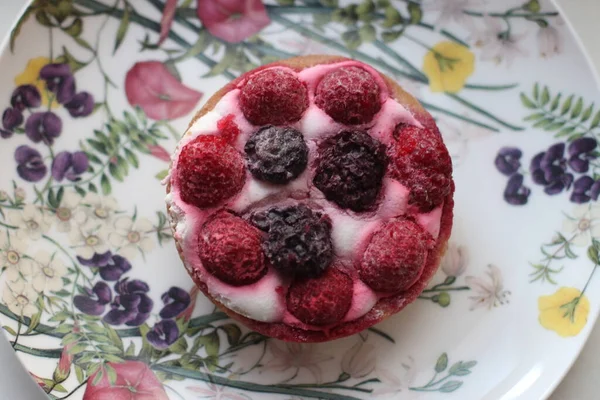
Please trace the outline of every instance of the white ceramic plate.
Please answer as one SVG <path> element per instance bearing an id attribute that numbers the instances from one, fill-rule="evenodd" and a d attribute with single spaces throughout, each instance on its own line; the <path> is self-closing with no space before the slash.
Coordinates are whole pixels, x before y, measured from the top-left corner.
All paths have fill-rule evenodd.
<path id="1" fill-rule="evenodd" d="M 593 104 L 599 93 L 583 54 L 551 5 L 535 1 L 482 4 L 474 0 L 387 2 L 383 1 L 281 0 L 277 2 L 202 0 L 198 18 L 195 1 L 123 0 L 60 0 L 36 3 L 22 17 L 0 59 L 0 97 L 3 111 L 0 153 L 0 265 L 2 269 L 0 316 L 5 334 L 22 363 L 42 389 L 55 398 L 191 399 L 196 398 L 238 399 L 291 398 L 355 399 L 375 397 L 385 399 L 540 399 L 548 396 L 577 356 L 597 317 L 600 300 L 595 272 L 600 245 L 600 208 L 593 197 L 598 196 L 600 113 Z M 177 256 L 163 212 L 164 188 L 159 184 L 168 166 L 168 156 L 193 112 L 217 89 L 244 70 L 285 56 L 327 52 L 355 57 L 397 78 L 436 118 L 454 159 L 457 189 L 455 226 L 448 254 L 429 289 L 408 309 L 363 334 L 326 344 L 309 345 L 285 344 L 250 332 L 215 311 L 208 301 L 196 293 Z M 221 19 L 203 14 L 219 4 Z"/>

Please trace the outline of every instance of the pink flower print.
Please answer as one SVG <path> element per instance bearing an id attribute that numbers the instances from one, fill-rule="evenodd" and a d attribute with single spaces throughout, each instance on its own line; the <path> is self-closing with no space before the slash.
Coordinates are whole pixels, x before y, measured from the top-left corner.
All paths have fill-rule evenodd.
<path id="1" fill-rule="evenodd" d="M 82 400 L 168 400 L 168 397 L 164 389 L 162 384 L 146 364 L 138 361 L 128 361 L 123 363 L 108 363 L 116 372 L 117 377 L 114 385 L 110 385 L 107 374 L 105 374 L 96 385 L 92 385 L 95 376 L 100 370 L 91 376 Z"/>
<path id="2" fill-rule="evenodd" d="M 148 145 L 148 151 L 149 149 L 151 155 L 163 161 L 168 162 L 172 159 L 168 151 L 163 147 L 159 145 Z"/>
<path id="3" fill-rule="evenodd" d="M 161 27 L 159 39 L 157 43 L 157 46 L 163 43 L 167 37 L 169 33 L 175 14 L 177 8 L 177 4 L 178 0 L 167 0 L 163 10 L 163 14 L 161 19 L 160 26 Z"/>
<path id="4" fill-rule="evenodd" d="M 197 5 L 197 14 L 202 23 L 211 34 L 225 41 L 232 43 L 240 42 L 249 37 L 257 33 L 263 28 L 269 25 L 270 21 L 265 8 L 261 0 L 198 0 Z"/>
<path id="5" fill-rule="evenodd" d="M 125 79 L 125 88 L 127 99 L 132 106 L 140 106 L 149 118 L 156 120 L 170 120 L 184 116 L 192 111 L 204 93 L 202 93 L 185 86 L 174 77 L 163 63 L 157 61 L 137 62 L 128 72 Z"/>

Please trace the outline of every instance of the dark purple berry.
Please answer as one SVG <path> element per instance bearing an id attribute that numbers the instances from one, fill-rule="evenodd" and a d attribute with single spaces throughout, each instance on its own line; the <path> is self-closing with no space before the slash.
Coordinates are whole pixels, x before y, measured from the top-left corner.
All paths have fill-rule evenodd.
<path id="1" fill-rule="evenodd" d="M 11 105 L 18 110 L 22 111 L 26 108 L 35 108 L 41 106 L 41 96 L 37 88 L 32 85 L 28 84 L 19 86 L 13 91 L 11 98 Z"/>
<path id="2" fill-rule="evenodd" d="M 570 156 L 577 156 L 584 153 L 588 153 L 592 151 L 596 148 L 597 144 L 596 139 L 587 137 L 583 137 L 575 140 L 571 142 L 568 148 L 568 152 Z"/>
<path id="3" fill-rule="evenodd" d="M 522 153 L 520 149 L 513 147 L 504 147 L 499 150 L 497 155 L 495 159 L 495 163 L 496 167 L 501 173 L 505 175 L 510 176 L 518 171 L 521 166 L 520 159 L 522 157 Z"/>
<path id="4" fill-rule="evenodd" d="M 267 237 L 263 244 L 264 251 L 273 266 L 282 272 L 290 275 L 305 276 L 318 276 L 329 266 L 333 257 L 333 248 L 331 240 L 331 222 L 328 216 L 320 212 L 314 211 L 303 203 L 296 206 L 275 207 L 268 210 L 255 213 L 250 217 L 251 222 L 259 229 L 267 233 Z"/>
<path id="5" fill-rule="evenodd" d="M 247 166 L 252 175 L 258 179 L 264 181 L 277 184 L 284 184 L 295 178 L 303 172 L 306 167 L 308 158 L 308 148 L 304 140 L 302 133 L 295 129 L 290 127 L 283 127 L 267 126 L 260 129 L 251 136 L 247 142 L 244 149 L 247 157 Z"/>
<path id="6" fill-rule="evenodd" d="M 530 166 L 530 170 L 534 183 L 541 185 L 547 185 L 548 183 L 544 176 L 544 171 L 540 168 L 541 161 L 545 154 L 546 153 L 542 152 L 536 155 L 531 161 Z"/>
<path id="7" fill-rule="evenodd" d="M 11 131 L 15 128 L 22 124 L 24 119 L 22 113 L 19 109 L 15 108 L 7 108 L 4 112 L 2 116 L 2 125 L 5 130 Z"/>
<path id="8" fill-rule="evenodd" d="M 371 209 L 377 200 L 382 184 L 388 161 L 384 145 L 364 132 L 358 131 L 345 131 L 326 141 L 320 150 L 318 158 L 315 176 L 313 181 L 315 186 L 324 193 L 326 198 L 343 208 L 359 212 Z"/>
<path id="9" fill-rule="evenodd" d="M 526 204 L 531 191 L 523 185 L 524 176 L 520 174 L 514 174 L 508 181 L 507 185 L 504 192 L 504 198 L 509 204 L 516 205 L 522 205 Z"/>

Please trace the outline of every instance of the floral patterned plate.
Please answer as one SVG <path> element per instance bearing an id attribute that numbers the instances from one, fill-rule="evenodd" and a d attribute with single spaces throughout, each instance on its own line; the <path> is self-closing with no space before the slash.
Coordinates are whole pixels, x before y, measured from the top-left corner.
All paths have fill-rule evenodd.
<path id="1" fill-rule="evenodd" d="M 475 0 L 280 0 L 263 3 L 257 0 L 34 0 L 17 23 L 0 59 L 0 101 L 3 112 L 0 133 L 0 321 L 6 338 L 35 382 L 52 399 L 365 399 L 450 399 L 545 398 L 559 382 L 581 349 L 600 310 L 600 282 L 595 273 L 600 260 L 600 167 L 598 90 L 582 52 L 552 5 L 538 0 L 490 2 Z M 301 345 L 270 340 L 235 323 L 200 296 L 180 264 L 164 211 L 164 189 L 160 182 L 166 175 L 170 154 L 193 113 L 214 91 L 242 72 L 279 58 L 312 53 L 342 54 L 364 61 L 393 76 L 435 116 L 453 156 L 457 186 L 455 230 L 441 269 L 420 299 L 396 316 L 359 335 L 325 344 Z"/>

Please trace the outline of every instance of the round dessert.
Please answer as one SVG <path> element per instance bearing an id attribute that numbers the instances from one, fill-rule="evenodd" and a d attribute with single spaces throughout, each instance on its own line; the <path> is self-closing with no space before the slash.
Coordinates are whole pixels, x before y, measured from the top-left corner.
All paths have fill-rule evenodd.
<path id="1" fill-rule="evenodd" d="M 355 334 L 402 310 L 422 292 L 437 269 L 451 232 L 454 188 L 451 160 L 434 120 L 415 99 L 392 80 L 362 62 L 333 56 L 305 56 L 269 64 L 244 74 L 217 92 L 194 117 L 174 154 L 167 184 L 167 207 L 177 248 L 187 271 L 204 294 L 230 316 L 264 335 L 295 342 L 321 342 Z"/>

